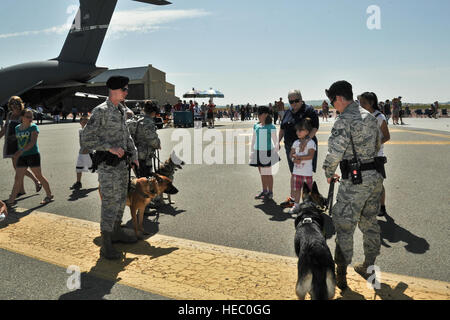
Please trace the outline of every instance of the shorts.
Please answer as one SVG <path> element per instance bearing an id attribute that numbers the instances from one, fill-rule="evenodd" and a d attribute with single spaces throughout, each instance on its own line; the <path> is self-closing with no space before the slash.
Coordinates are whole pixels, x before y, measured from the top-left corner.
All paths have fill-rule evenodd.
<path id="1" fill-rule="evenodd" d="M 37 154 L 22 156 L 18 158 L 16 166 L 19 168 L 26 168 L 31 167 L 29 168 L 39 167 L 41 166 L 40 155 L 38 152 Z"/>
<path id="2" fill-rule="evenodd" d="M 313 181 L 312 176 L 302 176 L 293 174 L 294 189 L 295 191 L 299 191 L 302 190 L 303 184 L 305 182 L 306 182 L 310 190 L 312 190 Z"/>
<path id="3" fill-rule="evenodd" d="M 79 154 L 78 157 L 76 167 L 76 171 L 77 173 L 88 172 L 92 169 L 92 160 L 89 154 Z"/>
<path id="4" fill-rule="evenodd" d="M 270 167 L 274 165 L 278 162 L 280 161 L 280 156 L 279 158 L 278 153 L 274 152 L 272 154 L 272 150 L 255 150 L 250 160 L 250 166 L 257 167 Z"/>

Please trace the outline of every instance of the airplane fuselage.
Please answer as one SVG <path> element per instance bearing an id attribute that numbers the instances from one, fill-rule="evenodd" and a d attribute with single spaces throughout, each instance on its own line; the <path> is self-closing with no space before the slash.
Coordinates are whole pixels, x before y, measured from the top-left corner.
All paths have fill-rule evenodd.
<path id="1" fill-rule="evenodd" d="M 1 69 L 0 76 L 0 105 L 4 104 L 12 95 L 19 95 L 33 88 L 56 88 L 66 86 L 81 85 L 104 70 L 98 68 L 94 65 L 90 65 L 77 63 L 63 62 L 56 60 L 50 60 L 46 61 L 25 63 Z M 16 89 L 21 88 L 19 92 Z"/>

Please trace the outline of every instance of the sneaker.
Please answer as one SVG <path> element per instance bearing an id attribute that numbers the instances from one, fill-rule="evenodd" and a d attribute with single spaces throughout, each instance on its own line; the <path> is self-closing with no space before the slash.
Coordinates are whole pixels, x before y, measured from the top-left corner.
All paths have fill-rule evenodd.
<path id="1" fill-rule="evenodd" d="M 272 200 L 273 198 L 273 192 L 268 192 L 264 194 L 263 199 L 266 200 Z"/>
<path id="2" fill-rule="evenodd" d="M 72 190 L 74 189 L 77 190 L 82 188 L 82 186 L 81 182 L 76 182 L 76 183 L 72 185 L 73 186 L 69 188 Z"/>
<path id="3" fill-rule="evenodd" d="M 256 198 L 254 199 L 264 199 L 266 194 L 265 191 L 263 191 L 254 197 Z"/>
<path id="4" fill-rule="evenodd" d="M 279 204 L 283 208 L 291 208 L 293 207 L 295 203 L 293 199 L 290 197 L 288 197 L 287 200 Z"/>
<path id="5" fill-rule="evenodd" d="M 298 204 L 294 204 L 294 205 L 291 209 L 290 207 L 289 214 L 297 214 L 299 211 L 299 206 Z"/>

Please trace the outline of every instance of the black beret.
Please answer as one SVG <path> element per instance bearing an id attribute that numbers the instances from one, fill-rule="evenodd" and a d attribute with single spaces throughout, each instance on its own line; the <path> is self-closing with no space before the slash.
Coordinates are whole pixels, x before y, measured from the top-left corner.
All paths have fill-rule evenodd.
<path id="1" fill-rule="evenodd" d="M 349 93 L 353 95 L 352 89 L 352 85 L 348 82 L 344 80 L 334 82 L 328 90 L 324 90 L 327 96 L 330 100 L 335 98 L 336 96 L 341 95 L 341 96 L 346 94 Z"/>
<path id="2" fill-rule="evenodd" d="M 129 83 L 129 79 L 128 77 L 120 76 L 111 76 L 107 81 L 106 86 L 107 84 L 107 88 L 113 90 L 117 90 L 125 87 Z"/>

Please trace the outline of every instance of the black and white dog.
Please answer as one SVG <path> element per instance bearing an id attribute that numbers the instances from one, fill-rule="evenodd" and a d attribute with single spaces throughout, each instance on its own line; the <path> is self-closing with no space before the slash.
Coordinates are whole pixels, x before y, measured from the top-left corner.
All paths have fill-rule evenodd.
<path id="1" fill-rule="evenodd" d="M 324 220 L 323 216 L 326 204 L 326 199 L 319 192 L 315 181 L 311 191 L 306 184 L 303 185 L 303 201 L 300 205 L 300 210 L 295 222 L 296 231 L 294 245 L 295 243 L 295 251 L 298 257 L 298 278 L 296 286 L 296 293 L 299 299 L 304 300 L 308 292 L 313 300 L 325 300 L 332 299 L 335 294 L 335 265 L 329 248 L 323 235 L 324 225 Z"/>

